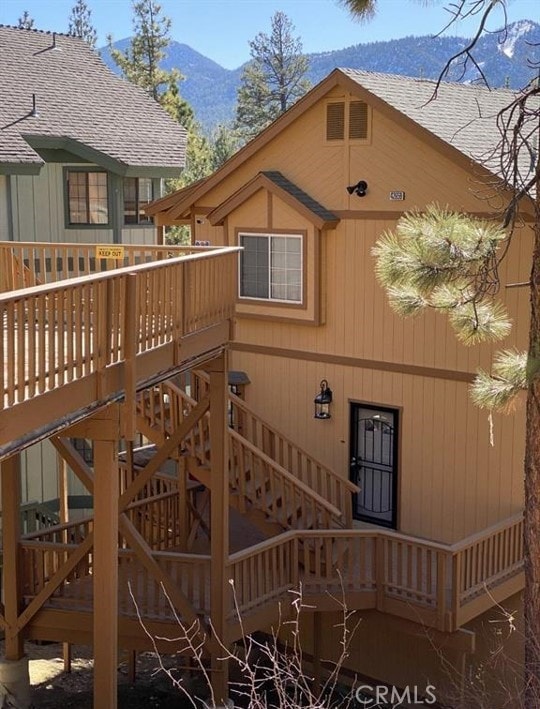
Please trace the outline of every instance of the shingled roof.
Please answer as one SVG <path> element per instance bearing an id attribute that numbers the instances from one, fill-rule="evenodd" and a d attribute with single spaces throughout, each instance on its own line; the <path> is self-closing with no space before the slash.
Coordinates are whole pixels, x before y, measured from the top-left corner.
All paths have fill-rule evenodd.
<path id="1" fill-rule="evenodd" d="M 313 105 L 324 98 L 336 86 L 343 87 L 393 118 L 405 121 L 408 129 L 418 131 L 437 148 L 445 150 L 447 155 L 469 169 L 474 162 L 493 175 L 500 174 L 495 149 L 500 139 L 497 127 L 497 114 L 515 98 L 515 93 L 505 89 L 492 90 L 479 86 L 443 82 L 438 89 L 436 100 L 431 101 L 437 83 L 429 80 L 343 68 L 337 68 L 288 110 L 233 156 L 213 174 L 196 184 L 172 194 L 150 205 L 147 211 L 163 223 L 186 216 L 191 206 L 269 142 Z M 523 151 L 523 176 L 530 169 L 527 152 Z"/>
<path id="2" fill-rule="evenodd" d="M 157 176 L 178 175 L 185 162 L 186 131 L 174 121 L 141 89 L 112 73 L 97 54 L 83 40 L 69 36 L 4 26 L 0 28 L 0 172 L 37 172 L 44 162 L 37 151 L 41 148 L 61 148 L 122 174 L 150 174 Z M 33 115 L 33 94 L 37 116 Z"/>
<path id="3" fill-rule="evenodd" d="M 483 163 L 487 160 L 489 165 L 491 155 L 499 140 L 499 135 L 496 123 L 498 113 L 512 101 L 516 94 L 506 89 L 490 89 L 484 86 L 466 84 L 443 82 L 437 88 L 436 81 L 343 68 L 340 71 L 366 90 L 420 125 L 476 162 Z M 491 165 L 492 170 L 496 171 L 496 165 Z"/>

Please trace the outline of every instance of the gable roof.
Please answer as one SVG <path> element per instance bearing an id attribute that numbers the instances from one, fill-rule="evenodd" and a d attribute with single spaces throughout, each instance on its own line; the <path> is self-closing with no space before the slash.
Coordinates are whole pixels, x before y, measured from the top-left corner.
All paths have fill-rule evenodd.
<path id="1" fill-rule="evenodd" d="M 264 188 L 280 197 L 297 211 L 302 214 L 319 229 L 327 229 L 335 227 L 340 219 L 277 171 L 264 171 L 259 173 L 239 190 L 208 214 L 208 220 L 212 226 L 219 224 L 237 207 L 262 188 Z"/>
<path id="2" fill-rule="evenodd" d="M 466 168 L 470 168 L 472 163 L 483 163 L 498 141 L 496 122 L 497 113 L 508 104 L 514 95 L 511 91 L 503 89 L 493 90 L 477 86 L 443 82 L 439 87 L 436 100 L 430 101 L 436 86 L 434 81 L 348 69 L 335 69 L 292 107 L 240 150 L 219 169 L 203 181 L 170 195 L 167 202 L 154 203 L 147 208 L 147 213 L 154 215 L 161 213 L 160 222 L 184 216 L 187 210 L 230 173 L 253 155 L 328 93 L 334 87 L 339 85 L 417 133 L 436 149 L 446 152 L 449 157 Z M 486 171 L 488 166 L 495 175 L 497 166 L 481 164 L 479 169 Z"/>
<path id="3" fill-rule="evenodd" d="M 86 160 L 99 164 L 121 174 L 164 176 L 177 176 L 185 163 L 186 131 L 168 116 L 164 110 L 140 88 L 115 75 L 83 40 L 65 35 L 0 26 L 0 90 L 3 98 L 0 104 L 0 172 L 38 172 L 44 161 L 39 154 L 39 148 L 63 148 Z M 35 116 L 32 112 L 35 95 Z"/>
<path id="4" fill-rule="evenodd" d="M 496 123 L 497 115 L 516 95 L 508 89 L 492 89 L 482 86 L 457 83 L 441 82 L 437 90 L 436 81 L 348 69 L 340 70 L 360 87 L 384 102 L 475 162 L 483 162 L 488 158 L 495 147 L 499 137 Z"/>

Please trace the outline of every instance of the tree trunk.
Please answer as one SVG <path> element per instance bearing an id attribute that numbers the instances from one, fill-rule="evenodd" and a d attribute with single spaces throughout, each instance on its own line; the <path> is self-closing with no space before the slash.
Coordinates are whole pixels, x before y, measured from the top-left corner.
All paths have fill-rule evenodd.
<path id="1" fill-rule="evenodd" d="M 525 578 L 524 607 L 525 629 L 525 709 L 537 709 L 540 705 L 540 376 L 534 376 L 528 387 L 526 414 L 525 485 L 524 534 Z M 533 369 L 540 360 L 540 225 L 538 218 L 535 227 L 534 249 L 531 276 L 531 317 L 529 339 L 529 360 Z"/>

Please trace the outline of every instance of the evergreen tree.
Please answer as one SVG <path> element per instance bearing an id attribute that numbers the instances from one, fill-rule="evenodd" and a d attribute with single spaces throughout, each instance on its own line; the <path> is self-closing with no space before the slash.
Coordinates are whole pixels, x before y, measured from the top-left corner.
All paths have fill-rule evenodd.
<path id="1" fill-rule="evenodd" d="M 112 58 L 121 70 L 126 79 L 143 88 L 157 101 L 169 86 L 173 76 L 173 72 L 168 72 L 160 68 L 160 62 L 166 57 L 166 50 L 170 42 L 170 34 L 171 20 L 161 15 L 161 6 L 154 0 L 133 0 L 133 23 L 134 35 L 131 41 L 131 45 L 123 52 L 112 47 L 112 39 L 108 40 Z"/>
<path id="2" fill-rule="evenodd" d="M 250 43 L 251 60 L 243 72 L 237 96 L 237 105 L 235 126 L 242 140 L 250 140 L 297 101 L 309 89 L 309 83 L 305 76 L 309 65 L 307 58 L 302 54 L 302 44 L 300 38 L 293 36 L 294 27 L 290 19 L 282 12 L 276 12 L 271 20 L 271 34 L 259 33 Z"/>
<path id="3" fill-rule="evenodd" d="M 77 0 L 76 4 L 73 6 L 69 20 L 68 35 L 78 37 L 84 40 L 93 48 L 95 48 L 97 37 L 97 33 L 91 21 L 91 11 L 84 0 Z"/>
<path id="4" fill-rule="evenodd" d="M 27 10 L 24 10 L 23 14 L 18 20 L 17 27 L 23 29 L 34 29 L 34 19 L 32 18 Z"/>
<path id="5" fill-rule="evenodd" d="M 134 34 L 130 46 L 123 52 L 113 47 L 112 36 L 108 37 L 109 50 L 112 58 L 121 70 L 124 77 L 145 90 L 154 100 L 158 101 L 169 114 L 189 131 L 191 122 L 194 120 L 192 108 L 180 95 L 178 84 L 183 78 L 178 70 L 167 71 L 161 68 L 161 63 L 166 56 L 166 51 L 170 43 L 170 34 L 171 20 L 161 14 L 161 6 L 154 0 L 134 0 L 133 5 L 134 16 L 133 21 Z"/>
<path id="6" fill-rule="evenodd" d="M 211 170 L 214 171 L 223 165 L 239 148 L 238 139 L 232 127 L 220 123 L 214 131 L 211 137 Z"/>

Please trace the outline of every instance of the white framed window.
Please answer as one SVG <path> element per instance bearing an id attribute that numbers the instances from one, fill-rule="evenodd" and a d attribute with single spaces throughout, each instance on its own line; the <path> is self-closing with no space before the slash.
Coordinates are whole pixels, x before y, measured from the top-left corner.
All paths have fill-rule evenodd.
<path id="1" fill-rule="evenodd" d="M 256 299 L 297 304 L 302 303 L 303 283 L 303 236 L 296 234 L 267 234 L 239 233 L 239 244 L 244 248 L 240 255 L 239 282 L 240 298 Z"/>

